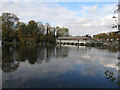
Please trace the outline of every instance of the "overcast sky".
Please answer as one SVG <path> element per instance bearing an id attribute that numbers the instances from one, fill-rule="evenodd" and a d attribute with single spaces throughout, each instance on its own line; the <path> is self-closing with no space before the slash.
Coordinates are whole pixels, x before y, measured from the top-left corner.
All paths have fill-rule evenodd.
<path id="1" fill-rule="evenodd" d="M 20 19 L 20 21 L 26 22 L 26 23 L 30 20 L 41 21 L 45 24 L 46 22 L 50 23 L 51 26 L 56 26 L 65 27 L 69 28 L 70 34 L 73 35 L 84 35 L 89 34 L 91 35 L 104 32 L 115 31 L 115 29 L 112 29 L 112 25 L 115 23 L 113 19 L 114 11 L 116 8 L 117 2 L 112 2 L 112 0 L 110 0 L 111 2 L 73 2 L 36 2 L 32 2 L 32 0 L 31 0 L 28 2 L 25 0 L 21 0 L 25 2 L 19 2 L 19 0 L 12 0 L 12 2 L 7 2 L 10 0 L 4 0 L 4 2 L 2 4 L 2 12 L 8 12 L 16 14 Z M 39 0 L 41 1 L 43 0 Z M 18 2 L 15 2 L 16 1 Z"/>

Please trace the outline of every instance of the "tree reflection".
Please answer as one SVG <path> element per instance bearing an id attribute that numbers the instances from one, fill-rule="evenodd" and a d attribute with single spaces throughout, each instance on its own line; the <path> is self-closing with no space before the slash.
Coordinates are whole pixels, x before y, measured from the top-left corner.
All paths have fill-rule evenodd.
<path id="1" fill-rule="evenodd" d="M 19 63 L 23 62 L 27 62 L 26 61 L 30 64 L 34 65 L 35 64 L 41 64 L 43 61 L 48 62 L 49 62 L 51 58 L 58 57 L 63 58 L 64 56 L 64 58 L 68 56 L 68 49 L 62 48 L 64 49 L 58 50 L 59 49 L 53 46 L 54 47 L 46 47 L 30 46 L 21 45 L 17 47 L 7 46 L 3 46 L 2 49 L 2 70 L 5 72 L 12 72 L 18 69 L 16 68 L 19 68 Z"/>
<path id="2" fill-rule="evenodd" d="M 66 58 L 68 56 L 69 48 L 67 47 L 56 47 L 56 58 L 60 58 L 58 57 L 62 58 Z"/>
<path id="3" fill-rule="evenodd" d="M 54 48 L 56 47 L 46 47 L 45 52 L 46 50 L 46 57 L 45 61 L 48 62 L 49 62 L 50 58 L 55 57 L 55 52 Z"/>
<path id="4" fill-rule="evenodd" d="M 120 51 L 120 46 L 115 46 L 117 45 L 113 46 L 107 45 L 109 46 L 104 46 L 96 47 L 97 49 L 104 50 L 108 50 L 110 52 L 115 53 L 119 51 Z"/>
<path id="5" fill-rule="evenodd" d="M 4 47 L 3 45 L 2 50 L 2 70 L 5 72 L 12 72 L 16 70 L 19 66 L 19 62 L 16 62 L 16 60 L 14 56 L 14 49 L 11 48 L 13 47 Z"/>
<path id="6" fill-rule="evenodd" d="M 115 85 L 120 85 L 120 81 L 115 78 L 114 73 L 110 71 L 106 71 L 105 74 L 105 78 L 109 80 Z"/>

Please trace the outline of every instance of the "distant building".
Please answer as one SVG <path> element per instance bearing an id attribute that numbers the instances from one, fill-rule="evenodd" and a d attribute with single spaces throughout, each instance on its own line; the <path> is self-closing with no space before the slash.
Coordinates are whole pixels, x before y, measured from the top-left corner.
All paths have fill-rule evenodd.
<path id="1" fill-rule="evenodd" d="M 72 36 L 70 37 L 58 37 L 56 41 L 56 42 L 61 43 L 80 43 L 83 44 L 81 43 L 85 44 L 90 43 L 95 43 L 94 40 L 91 39 L 87 37 L 77 36 Z"/>

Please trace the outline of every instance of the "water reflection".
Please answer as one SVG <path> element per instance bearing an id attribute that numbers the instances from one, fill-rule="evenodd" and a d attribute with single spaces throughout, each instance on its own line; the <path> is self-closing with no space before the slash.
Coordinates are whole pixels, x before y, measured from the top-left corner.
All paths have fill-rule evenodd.
<path id="1" fill-rule="evenodd" d="M 0 89 L 2 89 L 2 69 L 1 71 L 2 67 L 2 48 L 0 44 Z"/>
<path id="2" fill-rule="evenodd" d="M 110 82 L 111 82 L 115 85 L 120 85 L 120 81 L 118 80 L 116 80 L 118 79 L 114 77 L 114 73 L 110 71 L 106 71 L 105 74 L 106 79 L 110 80 Z"/>
<path id="3" fill-rule="evenodd" d="M 114 53 L 120 51 L 120 46 L 101 46 L 99 47 L 95 47 L 98 49 L 103 50 L 107 50 L 112 53 Z"/>
<path id="4" fill-rule="evenodd" d="M 18 59 L 15 59 L 14 54 L 15 54 L 14 51 L 15 51 L 13 47 L 11 50 L 11 47 L 8 47 L 4 48 L 3 46 L 2 50 L 2 54 L 3 52 L 2 57 L 2 70 L 5 72 L 11 72 L 17 70 L 17 69 L 19 66 L 19 62 L 15 61 Z"/>
<path id="5" fill-rule="evenodd" d="M 109 70 L 113 72 L 115 77 L 117 78 L 117 73 L 118 67 L 116 66 L 118 62 L 117 55 L 118 51 L 109 52 L 109 48 L 104 50 L 100 48 L 96 47 L 78 47 L 80 48 L 71 46 L 73 47 L 68 46 L 60 47 L 59 46 L 53 47 L 48 47 L 26 46 L 12 47 L 10 46 L 6 47 L 2 46 L 3 50 L 2 49 L 3 55 L 2 59 L 3 61 L 2 67 L 3 73 L 3 86 L 4 88 L 8 87 L 11 88 L 15 87 L 36 88 L 34 87 L 41 88 L 45 88 L 43 87 L 50 88 L 48 87 L 55 88 L 59 86 L 68 88 L 74 87 L 79 88 L 79 87 L 83 88 L 90 87 L 94 88 L 97 87 L 107 87 L 105 88 L 117 87 L 107 80 L 106 80 L 104 72 Z M 95 82 L 97 81 L 98 83 Z"/>
<path id="6" fill-rule="evenodd" d="M 43 60 L 46 62 L 48 62 L 51 60 L 49 59 L 54 57 L 59 58 L 66 58 L 68 55 L 68 48 L 64 48 L 56 47 L 58 48 L 52 47 L 45 47 L 29 46 L 30 47 L 23 45 L 19 47 L 6 46 L 8 47 L 4 46 L 2 48 L 2 62 L 3 60 L 2 64 L 3 62 L 2 66 L 2 70 L 5 72 L 12 72 L 16 70 L 19 66 L 19 63 L 22 62 L 26 62 L 26 61 L 30 64 L 40 64 L 44 61 Z"/>

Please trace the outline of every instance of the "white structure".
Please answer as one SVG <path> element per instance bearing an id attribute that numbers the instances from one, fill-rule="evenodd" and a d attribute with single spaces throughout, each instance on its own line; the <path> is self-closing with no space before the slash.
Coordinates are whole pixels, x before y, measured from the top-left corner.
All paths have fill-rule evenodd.
<path id="1" fill-rule="evenodd" d="M 81 44 L 85 44 L 90 43 L 88 44 L 95 43 L 95 41 L 91 39 L 90 39 L 87 37 L 82 37 L 78 36 L 80 37 L 72 36 L 70 37 L 58 37 L 56 41 L 58 43 L 68 43 Z"/>

